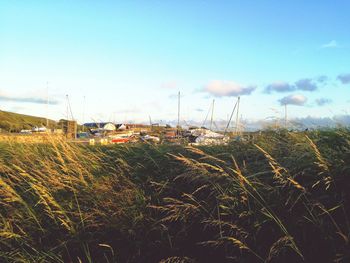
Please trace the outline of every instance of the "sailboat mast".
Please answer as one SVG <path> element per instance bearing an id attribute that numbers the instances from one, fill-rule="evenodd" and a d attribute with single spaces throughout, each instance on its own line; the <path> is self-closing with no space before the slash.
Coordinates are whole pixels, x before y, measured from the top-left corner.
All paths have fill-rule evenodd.
<path id="1" fill-rule="evenodd" d="M 224 135 L 225 135 L 228 129 L 234 113 L 238 103 L 238 99 L 237 102 L 235 104 L 231 114 L 228 122 L 226 127 L 224 131 Z"/>
<path id="2" fill-rule="evenodd" d="M 69 112 L 73 121 L 74 119 L 70 103 L 69 97 L 70 96 L 66 95 L 67 101 L 67 120 L 69 120 Z"/>
<path id="3" fill-rule="evenodd" d="M 85 108 L 86 102 L 86 98 L 84 95 L 83 100 L 83 110 L 82 121 L 83 127 L 82 128 L 84 133 L 85 129 L 85 125 L 84 127 L 85 119 Z"/>
<path id="4" fill-rule="evenodd" d="M 210 126 L 210 130 L 212 130 L 213 121 L 214 107 L 215 99 L 213 99 L 212 106 L 211 119 Z"/>
<path id="5" fill-rule="evenodd" d="M 47 80 L 46 87 L 46 96 L 47 100 L 46 107 L 46 128 L 48 128 L 49 124 L 49 115 L 48 117 L 49 113 L 49 91 L 48 82 Z"/>
<path id="6" fill-rule="evenodd" d="M 239 130 L 239 113 L 240 101 L 240 97 L 238 97 L 237 104 L 236 120 L 236 132 L 235 130 L 236 135 L 238 134 Z"/>
<path id="7" fill-rule="evenodd" d="M 287 129 L 287 104 L 285 104 L 285 129 Z"/>
<path id="8" fill-rule="evenodd" d="M 177 126 L 179 130 L 180 120 L 180 90 L 178 93 L 178 115 Z"/>
<path id="9" fill-rule="evenodd" d="M 69 102 L 68 97 L 68 93 L 66 96 L 66 119 L 68 122 L 69 118 L 69 103 L 68 100 Z"/>

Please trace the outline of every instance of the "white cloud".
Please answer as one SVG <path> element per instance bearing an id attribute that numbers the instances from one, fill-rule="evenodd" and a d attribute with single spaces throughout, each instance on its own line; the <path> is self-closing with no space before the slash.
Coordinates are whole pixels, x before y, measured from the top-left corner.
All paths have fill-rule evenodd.
<path id="1" fill-rule="evenodd" d="M 307 99 L 305 96 L 298 94 L 295 94 L 291 95 L 284 97 L 281 99 L 279 101 L 281 105 L 293 105 L 302 106 L 306 103 Z"/>
<path id="2" fill-rule="evenodd" d="M 332 40 L 331 41 L 327 43 L 322 45 L 321 48 L 335 48 L 339 47 L 338 43 L 336 42 L 338 41 Z"/>
<path id="3" fill-rule="evenodd" d="M 228 81 L 214 80 L 205 85 L 202 91 L 206 92 L 214 96 L 219 97 L 228 97 L 246 95 L 250 95 L 256 88 L 257 87 L 253 85 L 247 86 L 242 85 L 232 81 Z"/>

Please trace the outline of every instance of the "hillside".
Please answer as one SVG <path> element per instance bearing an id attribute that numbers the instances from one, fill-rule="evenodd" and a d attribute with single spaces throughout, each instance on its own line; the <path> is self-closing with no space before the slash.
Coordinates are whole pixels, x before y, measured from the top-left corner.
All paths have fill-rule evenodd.
<path id="1" fill-rule="evenodd" d="M 37 126 L 46 125 L 46 118 L 32 116 L 15 113 L 3 111 L 0 111 L 0 128 L 2 131 L 6 131 L 17 132 L 23 129 L 29 129 L 34 126 Z M 49 119 L 50 127 L 55 127 L 57 124 L 57 122 Z"/>

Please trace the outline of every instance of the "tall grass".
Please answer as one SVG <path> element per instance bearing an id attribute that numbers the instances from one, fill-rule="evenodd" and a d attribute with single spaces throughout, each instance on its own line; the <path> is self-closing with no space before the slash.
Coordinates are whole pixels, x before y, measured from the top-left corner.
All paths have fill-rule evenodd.
<path id="1" fill-rule="evenodd" d="M 350 131 L 344 129 L 303 133 L 293 133 L 285 131 L 263 133 L 249 141 L 234 142 L 230 145 L 197 147 L 173 145 L 134 144 L 119 146 L 97 146 L 93 147 L 69 143 L 58 137 L 47 137 L 27 143 L 5 136 L 0 138 L 0 262 L 350 262 L 349 237 L 350 233 L 349 212 Z"/>

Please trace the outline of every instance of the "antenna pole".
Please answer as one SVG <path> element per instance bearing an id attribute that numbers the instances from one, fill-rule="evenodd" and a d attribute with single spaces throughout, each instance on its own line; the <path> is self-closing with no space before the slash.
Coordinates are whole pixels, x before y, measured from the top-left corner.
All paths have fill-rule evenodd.
<path id="1" fill-rule="evenodd" d="M 211 120 L 210 126 L 210 130 L 212 130 L 213 121 L 214 107 L 215 99 L 213 99 L 212 105 Z"/>

